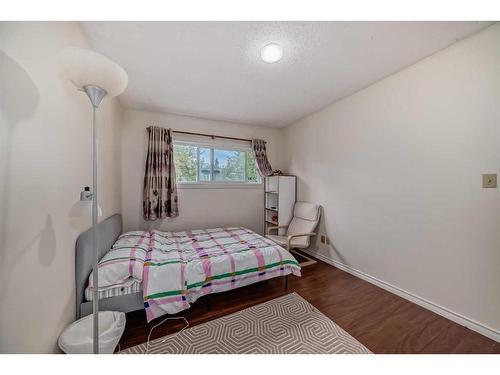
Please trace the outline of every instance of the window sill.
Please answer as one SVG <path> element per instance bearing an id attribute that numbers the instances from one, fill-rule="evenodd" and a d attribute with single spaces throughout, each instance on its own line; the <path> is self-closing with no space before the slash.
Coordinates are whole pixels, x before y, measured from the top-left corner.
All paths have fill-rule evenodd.
<path id="1" fill-rule="evenodd" d="M 177 184 L 177 189 L 263 189 L 263 184 L 261 183 L 250 184 L 240 183 L 226 183 L 223 182 L 219 183 L 181 183 Z"/>

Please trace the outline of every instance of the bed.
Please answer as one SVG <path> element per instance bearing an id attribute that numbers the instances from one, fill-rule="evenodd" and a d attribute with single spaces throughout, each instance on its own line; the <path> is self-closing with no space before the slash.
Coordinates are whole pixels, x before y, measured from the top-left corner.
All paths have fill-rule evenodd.
<path id="1" fill-rule="evenodd" d="M 300 277 L 300 267 L 292 255 L 275 243 L 246 228 L 238 227 L 205 229 L 180 232 L 164 232 L 156 230 L 122 232 L 122 218 L 120 214 L 116 214 L 98 224 L 99 280 L 99 305 L 101 310 L 112 310 L 126 312 L 145 309 L 147 320 L 152 320 L 166 314 L 174 314 L 189 308 L 191 304 L 205 295 L 227 291 L 272 278 L 292 274 Z M 76 305 L 77 319 L 92 313 L 92 263 L 91 230 L 79 235 L 76 245 Z"/>

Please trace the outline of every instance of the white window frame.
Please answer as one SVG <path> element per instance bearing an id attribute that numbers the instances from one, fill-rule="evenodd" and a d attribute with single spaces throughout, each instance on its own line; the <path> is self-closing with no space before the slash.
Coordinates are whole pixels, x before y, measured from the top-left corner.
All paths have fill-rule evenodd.
<path id="1" fill-rule="evenodd" d="M 196 173 L 198 182 L 177 182 L 177 187 L 181 189 L 218 188 L 262 188 L 264 181 L 256 169 L 258 182 L 251 182 L 247 181 L 247 170 L 246 166 L 247 164 L 248 152 L 252 151 L 250 146 L 248 147 L 225 145 L 219 145 L 201 142 L 178 140 L 174 140 L 173 145 L 183 145 L 196 147 Z M 214 150 L 235 151 L 244 152 L 245 158 L 244 181 L 213 181 L 213 175 L 215 158 L 214 157 Z M 200 148 L 210 149 L 211 167 L 211 181 L 200 181 L 200 170 L 199 166 Z"/>

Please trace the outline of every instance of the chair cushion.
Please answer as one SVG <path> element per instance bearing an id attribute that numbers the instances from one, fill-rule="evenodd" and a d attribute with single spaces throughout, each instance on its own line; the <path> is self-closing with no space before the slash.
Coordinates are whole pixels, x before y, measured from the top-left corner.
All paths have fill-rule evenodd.
<path id="1" fill-rule="evenodd" d="M 300 218 L 302 219 L 316 222 L 319 218 L 319 205 L 307 202 L 296 202 L 294 206 L 294 212 L 293 216 L 296 218 Z"/>
<path id="2" fill-rule="evenodd" d="M 317 226 L 317 222 L 315 221 L 304 220 L 304 219 L 294 217 L 290 223 L 287 230 L 287 235 L 301 234 L 314 232 L 314 230 Z M 308 247 L 310 242 L 310 236 L 303 236 L 301 237 L 297 237 L 293 238 L 293 242 L 299 244 L 303 247 Z"/>
<path id="3" fill-rule="evenodd" d="M 301 234 L 314 232 L 318 224 L 320 215 L 320 209 L 319 205 L 307 202 L 296 202 L 294 208 L 294 216 L 288 226 L 287 231 L 287 235 Z M 293 241 L 297 247 L 307 248 L 309 246 L 311 237 L 307 236 L 293 238 Z"/>
<path id="4" fill-rule="evenodd" d="M 287 237 L 286 236 L 272 235 L 266 235 L 266 237 L 279 245 L 286 248 L 287 241 Z M 293 238 L 291 242 L 291 248 L 307 248 L 307 246 L 304 246 L 303 241 L 301 241 L 302 237 L 296 237 L 298 238 Z"/>

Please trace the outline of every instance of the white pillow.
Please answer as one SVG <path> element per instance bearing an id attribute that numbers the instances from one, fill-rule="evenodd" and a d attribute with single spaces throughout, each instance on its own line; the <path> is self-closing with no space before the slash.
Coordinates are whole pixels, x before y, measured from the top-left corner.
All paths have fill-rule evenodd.
<path id="1" fill-rule="evenodd" d="M 143 267 L 150 244 L 151 240 L 151 234 L 147 231 L 135 231 L 133 232 L 127 232 L 121 235 L 115 243 L 110 251 L 99 261 L 98 268 L 98 285 L 99 289 L 122 283 L 128 279 L 132 278 L 140 282 L 142 279 Z M 93 289 L 93 272 L 90 273 L 89 280 L 89 287 Z"/>

